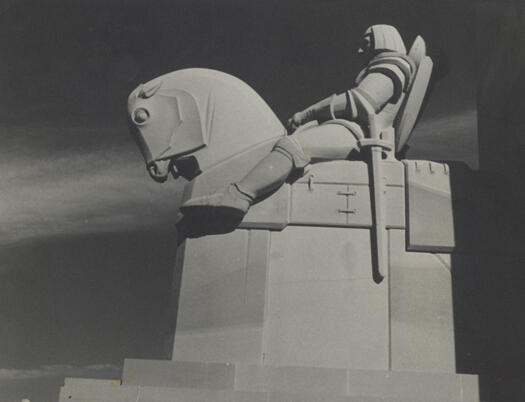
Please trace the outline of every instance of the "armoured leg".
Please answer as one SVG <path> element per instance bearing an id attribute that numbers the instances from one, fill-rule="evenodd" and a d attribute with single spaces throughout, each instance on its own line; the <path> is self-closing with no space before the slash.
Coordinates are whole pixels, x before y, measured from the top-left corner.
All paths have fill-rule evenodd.
<path id="1" fill-rule="evenodd" d="M 290 137 L 284 137 L 277 142 L 272 152 L 263 159 L 238 183 L 232 184 L 223 191 L 207 196 L 191 199 L 182 205 L 181 209 L 182 213 L 190 213 L 199 210 L 212 208 L 218 211 L 222 210 L 224 214 L 242 216 L 247 212 L 254 199 L 266 194 L 282 185 L 294 167 L 301 168 L 307 165 L 309 161 L 298 142 Z"/>
<path id="2" fill-rule="evenodd" d="M 245 214 L 248 210 L 254 199 L 258 198 L 281 186 L 294 168 L 301 169 L 307 166 L 311 160 L 328 160 L 345 159 L 354 151 L 358 149 L 357 140 L 345 127 L 334 124 L 329 124 L 308 129 L 287 137 L 284 137 L 277 142 L 271 153 L 262 160 L 238 183 L 230 185 L 227 189 L 222 192 L 190 200 L 183 205 L 181 209 L 183 213 L 193 208 L 206 208 L 210 207 L 223 210 L 228 213 Z"/>
<path id="3" fill-rule="evenodd" d="M 354 134 L 346 127 L 339 124 L 323 124 L 297 133 L 291 136 L 299 143 L 304 153 L 311 162 L 335 160 L 343 160 L 358 154 L 359 148 L 357 140 Z M 348 125 L 356 130 L 361 130 L 357 123 L 348 122 Z"/>
<path id="4" fill-rule="evenodd" d="M 346 159 L 354 153 L 358 153 L 358 144 L 356 138 L 347 128 L 337 124 L 328 124 L 314 127 L 283 138 L 276 143 L 272 152 L 251 170 L 238 184 L 238 188 L 243 192 L 248 194 L 254 199 L 266 194 L 282 185 L 293 169 L 304 169 L 311 161 L 332 160 L 339 160 Z M 357 125 L 355 129 L 361 129 Z"/>
<path id="5" fill-rule="evenodd" d="M 291 136 L 278 140 L 271 153 L 258 163 L 238 184 L 238 188 L 243 192 L 250 195 L 253 199 L 258 198 L 274 190 L 284 183 L 284 182 L 294 168 L 304 168 L 310 161 L 299 143 Z"/>

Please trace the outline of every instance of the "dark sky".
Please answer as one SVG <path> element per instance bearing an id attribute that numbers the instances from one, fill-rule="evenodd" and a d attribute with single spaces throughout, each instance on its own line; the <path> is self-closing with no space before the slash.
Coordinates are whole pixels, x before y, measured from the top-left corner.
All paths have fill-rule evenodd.
<path id="1" fill-rule="evenodd" d="M 359 68 L 355 51 L 364 28 L 377 22 L 396 25 L 409 45 L 418 33 L 426 39 L 438 78 L 427 108 L 413 136 L 409 158 L 462 160 L 477 167 L 474 22 L 471 1 L 345 1 L 122 1 L 51 1 L 11 0 L 0 3 L 0 89 L 0 193 L 0 395 L 21 399 L 20 389 L 32 384 L 27 394 L 37 401 L 36 395 L 45 395 L 42 377 L 56 379 L 65 373 L 117 373 L 124 357 L 159 357 L 174 254 L 173 225 L 183 183 L 155 184 L 148 178 L 140 155 L 127 131 L 125 102 L 130 91 L 140 83 L 167 72 L 186 67 L 214 68 L 235 75 L 253 87 L 282 120 L 319 99 L 350 87 Z"/>

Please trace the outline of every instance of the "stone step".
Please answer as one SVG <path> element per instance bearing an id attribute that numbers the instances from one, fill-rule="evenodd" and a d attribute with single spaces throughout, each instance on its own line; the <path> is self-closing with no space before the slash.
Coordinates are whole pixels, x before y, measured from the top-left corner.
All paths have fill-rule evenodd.
<path id="1" fill-rule="evenodd" d="M 123 373 L 123 384 L 128 385 L 159 387 L 233 390 L 246 392 L 309 393 L 326 395 L 383 398 L 406 398 L 430 401 L 450 400 L 457 401 L 479 401 L 478 376 L 450 373 L 443 373 L 371 370 L 362 370 L 335 368 L 303 367 L 283 367 L 230 363 L 211 363 L 125 359 Z"/>
<path id="2" fill-rule="evenodd" d="M 59 398 L 59 402 L 74 401 L 82 402 L 95 401 L 100 402 L 104 401 L 119 402 L 135 401 L 137 397 L 137 393 L 138 387 L 126 387 L 121 385 L 121 380 L 108 380 L 77 378 L 65 378 L 65 385 L 60 389 Z"/>
<path id="3" fill-rule="evenodd" d="M 295 393 L 285 392 L 240 391 L 220 389 L 203 389 L 137 386 L 123 384 L 121 385 L 97 383 L 89 383 L 89 380 L 79 379 L 78 385 L 74 379 L 68 379 L 68 384 L 62 388 L 59 402 L 197 402 L 323 402 L 427 402 L 429 399 L 423 399 L 362 396 L 349 396 L 329 394 L 300 392 Z M 460 400 L 440 399 L 434 402 L 460 402 Z"/>

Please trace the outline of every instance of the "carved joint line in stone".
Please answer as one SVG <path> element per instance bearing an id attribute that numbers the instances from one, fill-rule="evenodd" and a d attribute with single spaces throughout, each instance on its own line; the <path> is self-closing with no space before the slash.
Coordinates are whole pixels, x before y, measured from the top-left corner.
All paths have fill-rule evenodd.
<path id="1" fill-rule="evenodd" d="M 338 209 L 339 214 L 340 213 L 351 214 L 355 214 L 357 209 L 353 208 L 349 208 L 350 204 L 350 196 L 354 196 L 358 193 L 355 191 L 350 190 L 346 190 L 344 191 L 338 191 L 337 193 L 338 195 L 342 195 L 346 197 L 346 202 L 347 208 L 345 209 Z"/>
<path id="2" fill-rule="evenodd" d="M 308 189 L 309 191 L 313 191 L 315 189 L 313 188 L 314 182 L 314 176 L 315 175 L 312 174 L 308 175 Z"/>

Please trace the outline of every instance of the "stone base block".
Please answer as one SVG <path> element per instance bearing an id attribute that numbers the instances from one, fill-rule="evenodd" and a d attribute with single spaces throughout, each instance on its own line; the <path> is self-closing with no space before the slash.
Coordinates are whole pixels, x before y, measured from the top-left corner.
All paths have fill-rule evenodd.
<path id="1" fill-rule="evenodd" d="M 211 401 L 290 402 L 343 402 L 442 402 L 479 401 L 477 376 L 443 373 L 370 370 L 352 370 L 336 368 L 296 367 L 285 367 L 224 363 L 203 363 L 129 359 L 125 361 L 122 381 L 112 381 L 77 379 L 66 379 L 60 394 L 60 402 L 72 401 L 143 402 L 207 402 Z"/>

